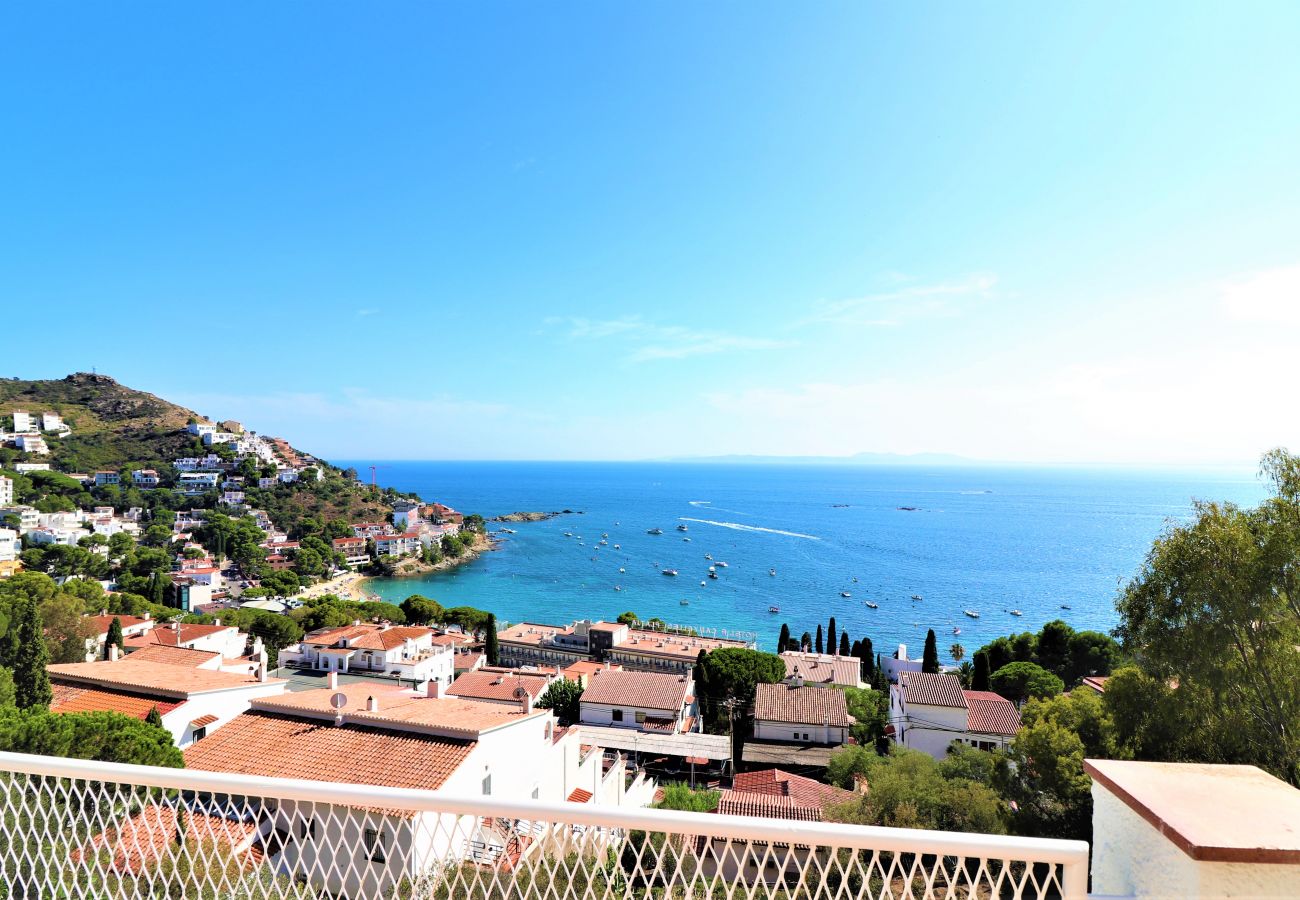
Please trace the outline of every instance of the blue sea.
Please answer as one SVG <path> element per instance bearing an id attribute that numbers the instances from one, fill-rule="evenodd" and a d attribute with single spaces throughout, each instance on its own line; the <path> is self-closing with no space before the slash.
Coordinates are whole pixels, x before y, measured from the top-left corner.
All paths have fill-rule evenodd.
<path id="1" fill-rule="evenodd" d="M 500 535 L 501 548 L 453 571 L 422 577 L 371 581 L 372 591 L 396 603 L 417 592 L 448 606 L 470 605 L 494 611 L 499 620 L 565 623 L 578 618 L 611 619 L 626 610 L 722 636 L 749 633 L 770 650 L 784 621 L 796 636 L 833 616 L 853 639 L 868 635 L 879 650 L 905 643 L 919 653 L 927 628 L 935 628 L 942 648 L 959 641 L 970 651 L 998 635 L 1037 628 L 1058 617 L 1079 629 L 1110 630 L 1117 622 L 1113 603 L 1122 584 L 1136 573 L 1153 540 L 1171 523 L 1189 518 L 1194 497 L 1255 504 L 1266 492 L 1251 472 L 1129 471 L 970 467 L 483 462 L 390 462 L 378 470 L 379 482 L 488 517 L 516 511 L 576 511 L 544 522 L 507 525 L 517 533 Z M 706 570 L 720 560 L 729 564 L 710 580 Z"/>

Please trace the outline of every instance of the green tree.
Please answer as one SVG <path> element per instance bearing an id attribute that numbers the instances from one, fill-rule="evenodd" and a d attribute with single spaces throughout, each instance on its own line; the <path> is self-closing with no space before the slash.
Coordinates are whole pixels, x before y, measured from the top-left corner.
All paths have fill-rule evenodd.
<path id="1" fill-rule="evenodd" d="M 563 726 L 579 721 L 580 715 L 580 701 L 583 690 L 579 683 L 565 678 L 560 678 L 550 683 L 534 705 L 539 708 L 552 710 Z"/>
<path id="2" fill-rule="evenodd" d="M 737 722 L 748 721 L 747 713 L 754 701 L 757 683 L 777 683 L 785 677 L 785 664 L 778 655 L 742 648 L 723 648 L 707 654 L 703 661 L 705 686 L 708 692 L 708 705 L 714 719 L 709 724 L 716 730 L 725 731 L 727 727 L 726 704 L 731 701 L 737 711 Z M 697 693 L 701 690 L 697 684 Z"/>
<path id="3" fill-rule="evenodd" d="M 823 639 L 823 632 L 822 627 L 819 623 L 817 627 L 814 647 L 817 654 L 822 654 L 824 650 Z"/>
<path id="4" fill-rule="evenodd" d="M 148 724 L 160 728 L 164 727 L 162 716 L 156 705 L 151 708 L 144 721 Z"/>
<path id="5" fill-rule="evenodd" d="M 1062 620 L 1053 620 L 1043 625 L 1037 637 L 1036 647 L 1037 653 L 1035 661 L 1046 670 L 1065 680 L 1070 670 L 1070 642 L 1074 635 L 1074 629 Z"/>
<path id="6" fill-rule="evenodd" d="M 443 619 L 444 611 L 443 607 L 436 601 L 418 594 L 413 594 L 403 601 L 401 608 L 408 623 L 418 625 L 427 625 L 440 623 Z"/>
<path id="7" fill-rule="evenodd" d="M 1065 725 L 1051 717 L 1044 717 L 1018 731 L 1007 753 L 1010 767 L 1003 794 L 1015 803 L 1016 811 L 1013 821 L 1016 832 L 1027 835 L 1088 840 L 1091 836 L 1091 781 L 1083 769 L 1085 750 L 1081 737 Z"/>
<path id="8" fill-rule="evenodd" d="M 1037 665 L 1029 662 L 1013 662 L 994 672 L 990 679 L 993 690 L 1002 696 L 1017 703 L 1033 698 L 1051 697 L 1061 693 L 1065 689 L 1061 679 Z"/>
<path id="9" fill-rule="evenodd" d="M 701 813 L 711 813 L 717 808 L 721 796 L 719 791 L 709 790 L 696 790 L 681 782 L 674 782 L 664 785 L 662 799 L 654 804 L 654 808 Z"/>
<path id="10" fill-rule="evenodd" d="M 780 629 L 777 645 L 777 652 L 780 653 L 787 651 L 790 643 L 790 630 L 788 624 L 783 623 Z"/>
<path id="11" fill-rule="evenodd" d="M 500 664 L 498 638 L 495 615 L 489 612 L 484 630 L 485 634 L 485 642 L 484 649 L 486 661 L 489 665 L 496 666 Z"/>
<path id="12" fill-rule="evenodd" d="M 634 625 L 640 621 L 636 613 L 632 611 L 625 611 L 618 616 L 616 620 L 617 624 Z"/>
<path id="13" fill-rule="evenodd" d="M 29 597 L 20 596 L 13 602 L 10 627 L 14 636 L 12 664 L 16 706 L 21 709 L 44 708 L 51 702 L 52 692 L 46 668 L 49 661 L 49 655 L 36 602 Z"/>
<path id="14" fill-rule="evenodd" d="M 869 637 L 863 637 L 857 646 L 858 650 L 853 654 L 860 660 L 860 678 L 864 681 L 871 683 L 876 683 L 874 672 L 875 664 L 873 643 Z"/>
<path id="15" fill-rule="evenodd" d="M 856 722 L 850 728 L 850 735 L 861 746 L 879 746 L 884 737 L 889 718 L 889 698 L 887 692 L 847 687 L 843 689 L 848 713 Z"/>
<path id="16" fill-rule="evenodd" d="M 982 651 L 976 653 L 974 657 L 974 668 L 971 680 L 971 689 L 978 691 L 991 691 L 990 672 L 990 663 L 988 653 Z"/>
<path id="17" fill-rule="evenodd" d="M 183 767 L 183 757 L 166 730 L 119 713 L 103 712 L 54 714 L 43 708 L 0 709 L 0 751 L 179 768 Z"/>
<path id="18" fill-rule="evenodd" d="M 965 656 L 965 650 L 962 644 L 958 643 L 953 643 L 950 648 L 950 657 L 957 663 L 961 663 Z"/>
<path id="19" fill-rule="evenodd" d="M 83 617 L 86 603 L 74 594 L 61 591 L 39 605 L 39 613 L 51 662 L 56 663 L 84 662 L 87 654 L 87 641 L 93 637 L 89 624 Z"/>
<path id="20" fill-rule="evenodd" d="M 800 642 L 800 649 L 805 652 L 810 652 L 813 647 L 813 640 L 812 636 L 809 632 L 805 631 L 801 637 Z"/>
<path id="21" fill-rule="evenodd" d="M 834 653 L 836 649 L 838 638 L 835 617 L 831 615 L 828 625 L 826 648 L 828 653 Z"/>
<path id="22" fill-rule="evenodd" d="M 937 674 L 939 671 L 939 658 L 938 658 L 936 637 L 933 629 L 928 629 L 924 645 L 922 667 L 922 672 Z"/>
<path id="23" fill-rule="evenodd" d="M 838 652 L 840 656 L 847 657 L 851 655 L 851 649 L 847 632 L 841 632 L 840 635 Z"/>

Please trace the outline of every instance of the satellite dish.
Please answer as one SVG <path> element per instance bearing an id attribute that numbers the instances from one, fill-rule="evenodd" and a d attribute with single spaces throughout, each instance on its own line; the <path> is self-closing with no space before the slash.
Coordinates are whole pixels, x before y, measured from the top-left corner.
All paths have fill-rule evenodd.
<path id="1" fill-rule="evenodd" d="M 329 702 L 332 708 L 336 710 L 342 710 L 347 704 L 348 699 L 346 694 L 342 692 L 336 692 L 331 697 Z"/>

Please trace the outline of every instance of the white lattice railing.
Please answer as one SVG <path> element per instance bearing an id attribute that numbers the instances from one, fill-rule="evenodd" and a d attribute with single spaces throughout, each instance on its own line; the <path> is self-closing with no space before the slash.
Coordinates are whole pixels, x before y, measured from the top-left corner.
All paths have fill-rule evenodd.
<path id="1" fill-rule="evenodd" d="M 444 796 L 436 792 L 254 777 L 0 753 L 0 898 L 367 898 L 471 898 L 475 900 L 605 900 L 609 898 L 714 898 L 838 900 L 852 898 L 1059 898 L 1082 900 L 1086 896 L 1087 844 L 1075 842 L 865 827 L 577 804 Z"/>

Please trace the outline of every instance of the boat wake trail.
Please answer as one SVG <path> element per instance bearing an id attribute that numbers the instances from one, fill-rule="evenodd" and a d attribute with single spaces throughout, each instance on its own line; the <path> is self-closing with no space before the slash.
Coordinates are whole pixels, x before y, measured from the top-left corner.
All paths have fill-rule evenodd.
<path id="1" fill-rule="evenodd" d="M 821 537 L 795 532 L 729 522 L 724 522 L 685 517 L 681 517 L 681 521 L 705 524 L 742 531 L 768 533 L 811 540 L 820 541 Z"/>
<path id="2" fill-rule="evenodd" d="M 695 507 L 700 507 L 709 505 L 712 501 L 704 500 L 695 500 L 691 501 L 688 501 L 688 505 Z"/>

